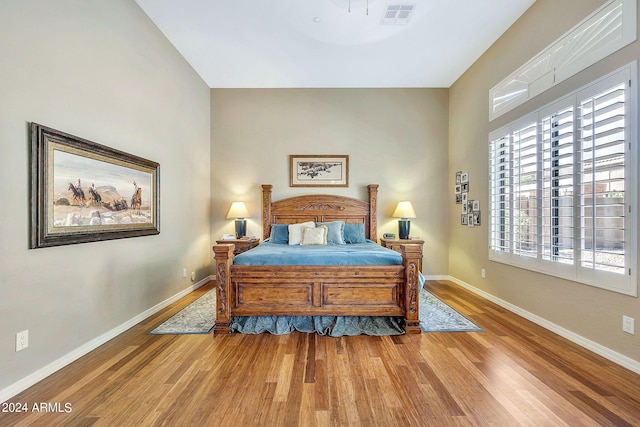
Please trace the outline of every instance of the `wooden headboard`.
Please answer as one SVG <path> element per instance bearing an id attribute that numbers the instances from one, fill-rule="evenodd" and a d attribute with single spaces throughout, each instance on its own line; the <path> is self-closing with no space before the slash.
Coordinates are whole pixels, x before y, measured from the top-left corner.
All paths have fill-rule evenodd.
<path id="1" fill-rule="evenodd" d="M 365 227 L 365 236 L 377 243 L 377 200 L 378 184 L 368 185 L 369 196 L 367 201 L 342 196 L 318 194 L 298 196 L 272 202 L 272 185 L 264 184 L 262 188 L 262 205 L 263 239 L 267 239 L 271 232 L 271 224 L 291 224 L 309 221 L 322 222 L 341 220 L 347 223 L 363 223 Z"/>

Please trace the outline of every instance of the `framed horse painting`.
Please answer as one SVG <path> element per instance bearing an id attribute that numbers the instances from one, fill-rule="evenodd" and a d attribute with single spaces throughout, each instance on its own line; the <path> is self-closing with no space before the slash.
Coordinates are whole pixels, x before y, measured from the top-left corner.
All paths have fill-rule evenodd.
<path id="1" fill-rule="evenodd" d="M 155 162 L 77 137 L 36 123 L 31 123 L 31 248 L 37 248 L 159 234 L 159 164 Z"/>

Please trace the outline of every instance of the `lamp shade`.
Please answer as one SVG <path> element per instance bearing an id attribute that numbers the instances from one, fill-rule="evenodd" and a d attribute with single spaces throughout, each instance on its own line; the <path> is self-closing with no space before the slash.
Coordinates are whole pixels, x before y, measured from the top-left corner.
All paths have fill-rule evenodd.
<path id="1" fill-rule="evenodd" d="M 395 218 L 415 218 L 416 214 L 411 202 L 407 201 L 401 201 L 396 208 L 392 216 Z"/>
<path id="2" fill-rule="evenodd" d="M 249 213 L 244 202 L 233 202 L 226 217 L 227 219 L 240 218 L 244 218 L 249 216 Z"/>

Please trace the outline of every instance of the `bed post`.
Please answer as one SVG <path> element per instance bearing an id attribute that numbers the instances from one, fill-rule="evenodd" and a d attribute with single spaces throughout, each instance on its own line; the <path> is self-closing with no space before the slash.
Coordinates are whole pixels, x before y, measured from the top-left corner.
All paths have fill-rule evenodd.
<path id="1" fill-rule="evenodd" d="M 230 327 L 232 318 L 231 308 L 232 296 L 230 281 L 230 270 L 233 260 L 233 251 L 235 247 L 233 244 L 221 244 L 212 246 L 215 254 L 216 268 L 216 317 L 213 332 L 216 334 L 227 334 L 231 333 Z"/>
<path id="2" fill-rule="evenodd" d="M 422 249 L 420 245 L 414 244 L 404 244 L 400 246 L 405 272 L 404 306 L 405 308 L 405 330 L 407 334 L 420 334 L 419 315 L 418 287 L 419 273 L 418 269 L 419 261 L 422 257 Z"/>
<path id="3" fill-rule="evenodd" d="M 272 185 L 266 184 L 262 184 L 262 219 L 263 237 L 263 241 L 270 237 L 270 226 L 272 218 L 271 217 L 271 207 Z"/>
<path id="4" fill-rule="evenodd" d="M 369 196 L 369 206 L 370 210 L 369 221 L 369 239 L 377 243 L 377 202 L 378 184 L 368 184 Z"/>

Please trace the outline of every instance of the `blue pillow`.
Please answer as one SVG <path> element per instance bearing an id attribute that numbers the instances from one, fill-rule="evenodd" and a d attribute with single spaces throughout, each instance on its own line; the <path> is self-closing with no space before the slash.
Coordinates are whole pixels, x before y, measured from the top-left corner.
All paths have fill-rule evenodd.
<path id="1" fill-rule="evenodd" d="M 270 238 L 272 243 L 281 244 L 288 244 L 289 233 L 288 232 L 288 224 L 271 224 L 271 231 Z"/>
<path id="2" fill-rule="evenodd" d="M 344 230 L 343 234 L 345 243 L 366 243 L 366 237 L 364 227 L 364 223 L 346 223 L 344 226 Z"/>
<path id="3" fill-rule="evenodd" d="M 326 226 L 328 230 L 327 235 L 327 244 L 345 244 L 343 236 L 343 232 L 345 224 L 345 221 L 334 221 L 330 222 L 317 222 L 315 226 Z"/>

